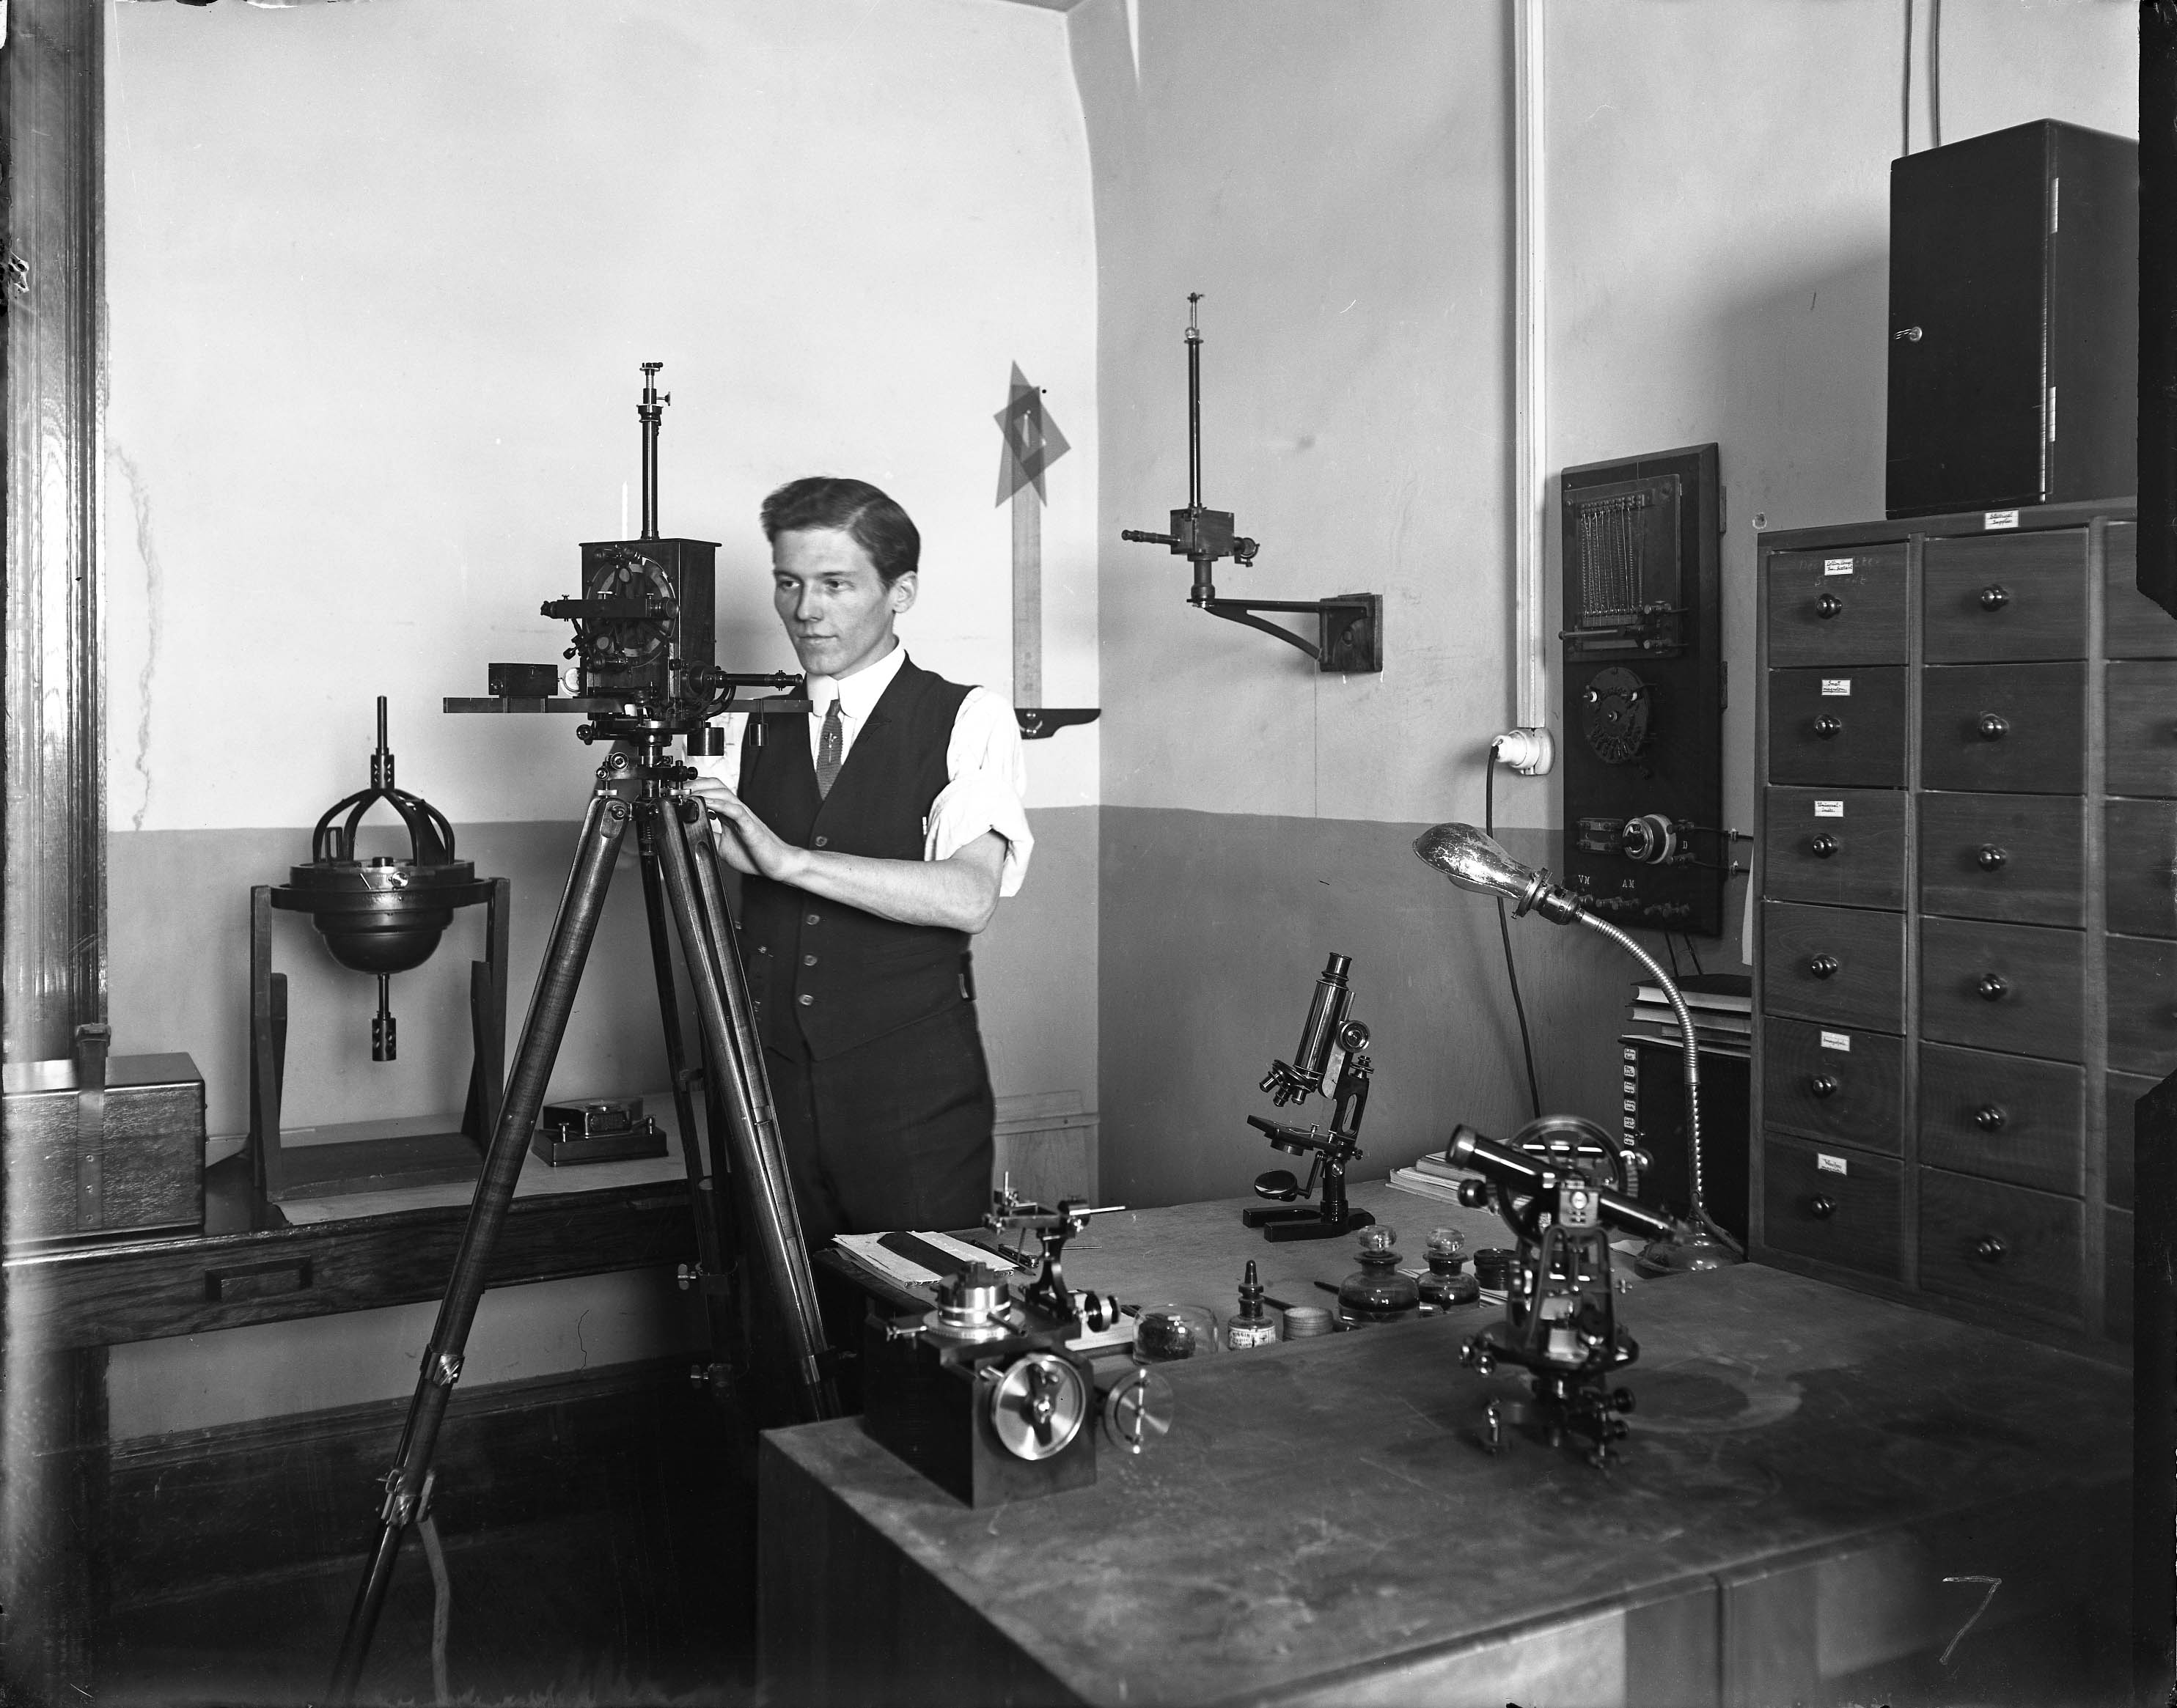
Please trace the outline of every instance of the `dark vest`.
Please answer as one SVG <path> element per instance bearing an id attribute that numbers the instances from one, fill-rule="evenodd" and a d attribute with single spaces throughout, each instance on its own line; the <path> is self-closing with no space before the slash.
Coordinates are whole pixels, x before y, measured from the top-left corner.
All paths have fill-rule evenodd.
<path id="1" fill-rule="evenodd" d="M 966 999 L 968 936 L 952 929 L 904 924 L 752 875 L 743 881 L 742 936 L 765 1042 L 793 1053 L 798 1036 L 816 1060 L 834 1056 Z M 969 690 L 905 661 L 872 710 L 827 797 L 819 797 L 805 724 L 750 718 L 742 753 L 740 798 L 783 840 L 797 846 L 898 860 L 923 859 L 927 814 L 947 782 L 947 754 L 956 714 Z"/>

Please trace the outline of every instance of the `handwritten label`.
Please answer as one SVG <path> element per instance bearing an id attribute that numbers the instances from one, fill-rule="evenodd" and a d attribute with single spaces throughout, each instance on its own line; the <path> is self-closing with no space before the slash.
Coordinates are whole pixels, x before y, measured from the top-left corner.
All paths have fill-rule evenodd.
<path id="1" fill-rule="evenodd" d="M 2019 526 L 2019 512 L 2016 509 L 1989 511 L 1983 514 L 1983 530 L 2011 530 Z"/>
<path id="2" fill-rule="evenodd" d="M 1623 1109 L 1629 1112 L 1637 1112 L 1638 1105 L 1634 1100 L 1627 1099 L 1623 1101 Z"/>
<path id="3" fill-rule="evenodd" d="M 1847 1160 L 1841 1156 L 1817 1152 L 1818 1171 L 1844 1175 L 1848 1173 Z"/>
<path id="4" fill-rule="evenodd" d="M 1841 819 L 1844 815 L 1844 802 L 1841 800 L 1815 800 L 1813 804 L 1814 816 L 1819 819 Z"/>
<path id="5" fill-rule="evenodd" d="M 1849 1053 L 1852 1047 L 1852 1040 L 1848 1034 L 1824 1030 L 1820 1031 L 1819 1042 L 1820 1048 Z"/>
<path id="6" fill-rule="evenodd" d="M 1850 558 L 1825 559 L 1823 573 L 1826 576 L 1847 576 L 1854 574 L 1855 560 Z"/>
<path id="7" fill-rule="evenodd" d="M 1848 678 L 1822 678 L 1820 685 L 1820 693 L 1823 697 L 1850 697 L 1852 691 L 1852 680 Z"/>
<path id="8" fill-rule="evenodd" d="M 1638 1050 L 1632 1047 L 1624 1047 L 1622 1051 L 1623 1059 L 1629 1063 L 1638 1062 Z"/>

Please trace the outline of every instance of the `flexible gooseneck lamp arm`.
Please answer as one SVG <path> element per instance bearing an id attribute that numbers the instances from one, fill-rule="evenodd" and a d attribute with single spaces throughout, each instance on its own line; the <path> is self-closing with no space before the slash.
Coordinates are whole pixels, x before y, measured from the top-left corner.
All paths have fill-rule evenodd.
<path id="1" fill-rule="evenodd" d="M 1676 982 L 1641 945 L 1617 927 L 1584 908 L 1574 895 L 1514 858 L 1492 839 L 1467 824 L 1450 823 L 1432 826 L 1413 843 L 1416 856 L 1465 890 L 1511 900 L 1518 916 L 1533 911 L 1556 923 L 1580 922 L 1616 942 L 1643 964 L 1666 994 L 1681 1030 L 1687 1113 L 1691 1237 L 1679 1242 L 1655 1242 L 1640 1255 L 1643 1271 L 1659 1274 L 1716 1266 L 1739 1260 L 1743 1254 L 1731 1236 L 1714 1221 L 1705 1207 L 1699 1118 L 1699 1065 L 1697 1040 L 1690 1014 Z"/>

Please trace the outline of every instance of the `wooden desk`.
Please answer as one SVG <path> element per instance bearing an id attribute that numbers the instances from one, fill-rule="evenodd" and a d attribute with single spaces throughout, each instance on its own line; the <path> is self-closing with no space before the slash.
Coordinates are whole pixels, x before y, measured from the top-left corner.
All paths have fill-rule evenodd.
<path id="1" fill-rule="evenodd" d="M 1458 1343 L 1494 1312 L 1427 1320 L 1167 1367 L 1178 1406 L 1173 1431 L 1138 1461 L 1100 1452 L 1096 1488 L 979 1513 L 952 1500 L 845 1420 L 767 1435 L 761 1467 L 761 1663 L 771 1700 L 863 1701 L 1771 1704 L 1821 1700 L 1904 1664 L 1929 1668 L 1988 1593 L 1985 1577 L 2002 1580 L 1941 1678 L 2035 1618 L 2101 1601 L 2120 1626 L 2129 1532 L 2129 1379 L 2108 1365 L 1762 1267 L 1637 1285 L 1620 1303 L 1643 1355 L 1624 1378 L 1640 1401 L 1622 1464 L 1607 1474 L 1526 1439 L 1492 1459 L 1474 1434 L 1485 1399 L 1525 1391 L 1515 1373 L 1481 1379 L 1458 1365 Z M 1241 1234 L 1231 1204 L 1147 1212 L 1068 1273 L 1145 1298 L 1144 1281 L 1223 1308 L 1188 1272 L 1228 1281 L 1247 1254 L 1274 1270 L 1303 1250 Z M 1354 1196 L 1415 1237 L 1446 1215 L 1378 1186 Z M 1350 1263 L 1349 1241 L 1303 1259 L 1334 1275 Z"/>
<path id="2" fill-rule="evenodd" d="M 7 1455 L 10 1478 L 7 1678 L 38 1680 L 30 1700 L 66 1697 L 62 1684 L 92 1689 L 94 1614 L 102 1600 L 108 1456 L 106 1392 L 106 1347 L 117 1344 L 433 1299 L 442 1296 L 469 1210 L 464 1204 L 298 1227 L 253 1192 L 244 1157 L 232 1158 L 206 1171 L 206 1227 L 199 1232 L 7 1256 L 5 1268 L 10 1382 L 21 1381 L 25 1399 L 9 1404 Z M 677 1263 L 696 1251 L 685 1185 L 668 1183 L 515 1199 L 497 1245 L 489 1281 L 494 1286 Z"/>

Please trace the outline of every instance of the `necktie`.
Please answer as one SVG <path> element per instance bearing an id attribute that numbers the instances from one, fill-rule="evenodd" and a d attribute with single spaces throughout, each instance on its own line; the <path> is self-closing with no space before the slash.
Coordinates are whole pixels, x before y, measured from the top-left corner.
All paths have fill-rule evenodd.
<path id="1" fill-rule="evenodd" d="M 835 697 L 829 703 L 821 732 L 816 768 L 816 781 L 821 797 L 827 797 L 836 780 L 842 764 L 843 732 L 838 699 Z"/>

